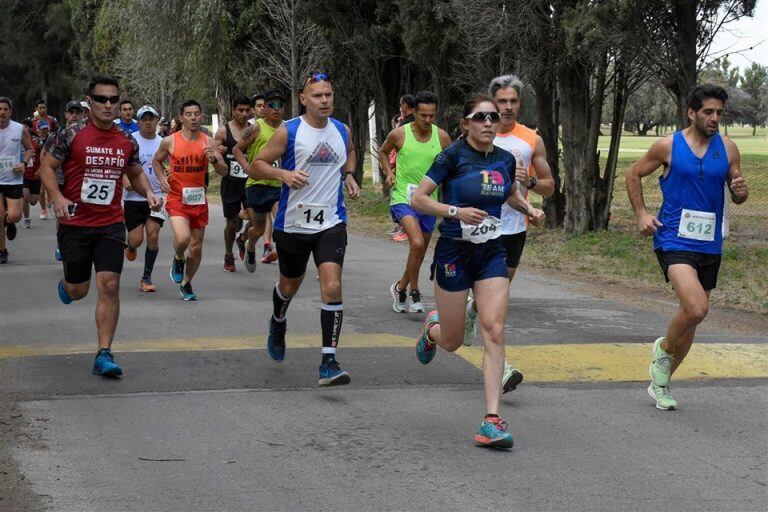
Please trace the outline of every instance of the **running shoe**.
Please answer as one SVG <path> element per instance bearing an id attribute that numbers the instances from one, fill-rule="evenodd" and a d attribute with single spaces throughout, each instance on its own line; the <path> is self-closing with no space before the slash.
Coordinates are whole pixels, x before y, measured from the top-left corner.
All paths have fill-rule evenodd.
<path id="1" fill-rule="evenodd" d="M 62 257 L 60 249 L 57 247 L 55 250 L 54 256 L 56 261 L 62 261 Z"/>
<path id="2" fill-rule="evenodd" d="M 269 243 L 269 250 L 265 244 L 263 256 L 261 262 L 265 264 L 270 264 L 278 259 L 278 254 L 276 248 Z"/>
<path id="3" fill-rule="evenodd" d="M 515 389 L 523 380 L 523 374 L 519 370 L 514 368 L 505 360 L 504 363 L 504 369 L 502 383 L 502 393 L 507 393 Z"/>
<path id="4" fill-rule="evenodd" d="M 255 272 L 256 266 L 256 256 L 255 251 L 246 251 L 246 257 L 244 263 L 246 270 L 250 273 Z"/>
<path id="5" fill-rule="evenodd" d="M 661 344 L 665 338 L 660 336 L 654 341 L 652 349 L 653 359 L 649 369 L 650 378 L 655 385 L 662 387 L 668 386 L 671 376 L 671 370 L 674 360 L 673 356 L 661 348 Z"/>
<path id="6" fill-rule="evenodd" d="M 331 359 L 330 361 L 322 363 L 319 369 L 319 375 L 318 386 L 326 386 L 345 385 L 350 383 L 351 379 L 348 373 L 340 368 L 339 364 L 335 359 Z"/>
<path id="7" fill-rule="evenodd" d="M 392 240 L 396 242 L 403 242 L 408 240 L 408 237 L 407 233 L 403 231 L 397 234 L 392 237 Z"/>
<path id="8" fill-rule="evenodd" d="M 179 289 L 181 298 L 185 301 L 197 301 L 197 295 L 193 291 L 190 283 L 180 285 Z"/>
<path id="9" fill-rule="evenodd" d="M 41 220 L 47 220 L 48 217 L 47 212 L 48 211 L 42 210 L 39 217 Z"/>
<path id="10" fill-rule="evenodd" d="M 125 258 L 129 261 L 135 261 L 137 257 L 137 250 L 126 247 L 124 251 Z"/>
<path id="11" fill-rule="evenodd" d="M 171 269 L 170 270 L 170 277 L 172 281 L 178 284 L 182 282 L 184 274 L 185 263 L 185 259 L 179 260 L 174 256 Z"/>
<path id="12" fill-rule="evenodd" d="M 107 377 L 116 377 L 122 375 L 123 372 L 120 366 L 114 362 L 114 357 L 110 349 L 100 349 L 95 358 L 92 372 L 93 374 Z"/>
<path id="13" fill-rule="evenodd" d="M 8 260 L 8 252 L 6 249 L 2 249 L 1 251 L 0 249 L 0 264 L 7 264 Z"/>
<path id="14" fill-rule="evenodd" d="M 392 235 L 398 234 L 401 230 L 401 226 L 398 224 L 396 222 L 388 232 L 387 234 Z"/>
<path id="15" fill-rule="evenodd" d="M 477 313 L 472 305 L 473 299 L 468 295 L 464 324 L 464 332 L 463 345 L 468 346 L 472 346 L 477 336 L 476 325 Z"/>
<path id="16" fill-rule="evenodd" d="M 424 313 L 424 307 L 421 300 L 421 295 L 419 290 L 411 290 L 410 295 L 410 301 L 408 307 L 409 313 Z"/>
<path id="17" fill-rule="evenodd" d="M 433 324 L 439 324 L 439 318 L 437 310 L 432 310 L 427 316 L 425 320 L 423 331 L 417 343 L 416 349 L 419 362 L 425 365 L 431 362 L 436 353 L 437 345 L 429 340 L 428 333 Z"/>
<path id="18" fill-rule="evenodd" d="M 156 286 L 151 282 L 151 278 L 148 276 L 144 276 L 140 282 L 139 289 L 143 292 L 156 292 Z"/>
<path id="19" fill-rule="evenodd" d="M 273 360 L 281 362 L 284 360 L 286 348 L 285 337 L 287 326 L 287 321 L 277 322 L 273 316 L 271 316 L 270 321 L 269 334 L 267 344 L 268 353 Z"/>
<path id="20" fill-rule="evenodd" d="M 498 417 L 492 417 L 484 419 L 474 437 L 475 445 L 493 448 L 508 449 L 513 447 L 514 443 L 512 435 L 507 432 L 507 423 Z"/>
<path id="21" fill-rule="evenodd" d="M 393 310 L 398 313 L 405 313 L 407 310 L 407 294 L 405 290 L 397 290 L 398 283 L 397 281 L 391 285 L 390 289 L 390 293 L 393 299 Z"/>
<path id="22" fill-rule="evenodd" d="M 241 234 L 237 236 L 235 240 L 238 247 L 239 255 L 240 259 L 244 261 L 246 250 L 246 242 L 242 239 Z"/>
<path id="23" fill-rule="evenodd" d="M 31 227 L 31 219 L 29 218 L 24 218 L 23 221 L 23 227 L 26 229 L 30 229 Z"/>
<path id="24" fill-rule="evenodd" d="M 228 272 L 235 272 L 236 270 L 235 264 L 234 255 L 225 255 L 224 258 L 224 270 Z"/>
<path id="25" fill-rule="evenodd" d="M 648 394 L 656 401 L 656 408 L 662 410 L 675 410 L 679 407 L 676 401 L 671 395 L 668 386 L 659 386 L 652 382 L 651 382 L 647 389 Z"/>
<path id="26" fill-rule="evenodd" d="M 15 225 L 15 223 L 6 223 L 6 236 L 9 241 L 11 241 L 15 239 L 17 234 L 17 229 Z"/>
<path id="27" fill-rule="evenodd" d="M 67 292 L 65 288 L 62 279 L 58 283 L 58 294 L 61 301 L 66 305 L 71 304 L 73 300 Z"/>

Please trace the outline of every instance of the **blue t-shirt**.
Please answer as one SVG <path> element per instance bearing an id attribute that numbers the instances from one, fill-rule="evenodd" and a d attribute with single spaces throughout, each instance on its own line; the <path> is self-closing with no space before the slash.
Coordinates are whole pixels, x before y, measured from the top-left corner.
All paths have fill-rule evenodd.
<path id="1" fill-rule="evenodd" d="M 127 134 L 132 134 L 130 133 L 139 132 L 140 128 L 136 121 L 132 120 L 129 124 L 124 123 L 121 118 L 114 123 Z"/>
<path id="2" fill-rule="evenodd" d="M 473 207 L 486 211 L 489 215 L 497 218 L 501 218 L 501 207 L 511 193 L 514 180 L 516 161 L 512 154 L 496 146 L 488 153 L 478 151 L 462 138 L 438 154 L 425 177 L 442 187 L 442 202 L 457 207 Z M 445 218 L 439 227 L 442 238 L 462 238 L 461 228 L 459 219 Z"/>

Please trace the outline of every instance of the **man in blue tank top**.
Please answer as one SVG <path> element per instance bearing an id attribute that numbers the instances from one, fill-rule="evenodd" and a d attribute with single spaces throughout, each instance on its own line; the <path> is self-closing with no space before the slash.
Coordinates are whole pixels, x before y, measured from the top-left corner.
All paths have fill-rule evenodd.
<path id="1" fill-rule="evenodd" d="M 679 302 L 679 309 L 670 322 L 666 336 L 658 338 L 653 345 L 653 358 L 649 371 L 651 379 L 648 391 L 660 410 L 677 409 L 677 403 L 668 391 L 671 376 L 684 359 L 692 345 L 696 329 L 708 313 L 710 293 L 716 286 L 722 251 L 722 230 L 725 187 L 727 183 L 733 203 L 740 204 L 747 200 L 748 190 L 740 169 L 740 156 L 737 146 L 727 137 L 719 136 L 718 127 L 728 95 L 723 88 L 708 83 L 694 88 L 688 96 L 689 127 L 655 142 L 644 156 L 633 165 L 626 177 L 627 192 L 638 221 L 638 229 L 644 236 L 653 235 L 655 251 L 667 282 L 671 282 Z M 659 179 L 663 201 L 658 217 L 647 212 L 644 202 L 641 179 L 655 172 L 660 166 L 664 169 Z"/>

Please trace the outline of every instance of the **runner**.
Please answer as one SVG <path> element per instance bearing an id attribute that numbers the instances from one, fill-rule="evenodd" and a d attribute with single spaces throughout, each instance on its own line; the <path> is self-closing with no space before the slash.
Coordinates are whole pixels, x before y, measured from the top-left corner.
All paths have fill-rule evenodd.
<path id="1" fill-rule="evenodd" d="M 265 99 L 263 94 L 257 94 L 252 97 L 251 104 L 253 108 L 251 124 L 255 122 L 256 120 L 264 117 Z"/>
<path id="2" fill-rule="evenodd" d="M 122 368 L 115 363 L 111 348 L 119 316 L 119 285 L 123 262 L 123 249 L 125 241 L 125 225 L 121 203 L 123 174 L 127 175 L 134 190 L 146 196 L 150 207 L 159 208 L 161 204 L 152 192 L 140 165 L 135 141 L 114 125 L 119 97 L 118 81 L 109 77 L 95 77 L 90 84 L 87 97 L 92 114 L 89 118 L 69 126 L 66 130 L 57 133 L 46 149 L 46 155 L 41 163 L 40 176 L 53 201 L 53 212 L 59 220 L 58 241 L 63 256 L 64 279 L 58 282 L 59 297 L 64 304 L 84 298 L 89 291 L 92 268 L 95 267 L 98 296 L 96 308 L 96 324 L 98 336 L 98 350 L 92 370 L 94 374 L 112 377 L 122 375 Z M 62 165 L 66 178 L 63 193 L 58 190 L 54 169 Z"/>
<path id="3" fill-rule="evenodd" d="M 246 96 L 238 95 L 232 100 L 232 120 L 218 129 L 214 138 L 216 147 L 226 146 L 225 158 L 228 165 L 228 173 L 221 177 L 221 196 L 223 211 L 226 222 L 224 233 L 225 252 L 224 261 L 224 270 L 231 272 L 236 270 L 232 249 L 237 233 L 242 227 L 242 220 L 239 213 L 246 207 L 245 190 L 247 175 L 243 166 L 233 156 L 232 150 L 241 138 L 244 130 L 249 126 L 247 121 L 252 109 L 250 102 Z"/>
<path id="4" fill-rule="evenodd" d="M 124 203 L 125 220 L 127 232 L 127 242 L 125 252 L 126 259 L 133 262 L 137 256 L 137 248 L 143 243 L 145 230 L 147 243 L 145 254 L 143 275 L 139 284 L 139 289 L 144 292 L 155 292 L 156 288 L 151 279 L 152 273 L 159 249 L 159 232 L 165 221 L 164 212 L 151 210 L 145 197 L 133 190 L 128 179 L 124 178 L 123 183 L 125 188 Z M 138 110 L 137 115 L 140 130 L 131 134 L 138 146 L 140 163 L 154 195 L 161 201 L 164 197 L 164 191 L 160 180 L 155 174 L 152 164 L 152 160 L 160 145 L 162 139 L 156 132 L 159 116 L 157 112 L 152 106 L 144 105 Z"/>
<path id="5" fill-rule="evenodd" d="M 134 108 L 132 102 L 126 99 L 127 100 L 122 100 L 119 106 L 119 112 L 120 118 L 114 122 L 124 131 L 129 134 L 139 131 L 139 124 L 133 119 L 134 113 Z"/>
<path id="6" fill-rule="evenodd" d="M 399 114 L 393 120 L 394 125 L 392 128 L 393 130 L 406 124 L 411 123 L 415 120 L 416 101 L 414 95 L 406 94 L 400 98 L 399 107 Z M 397 221 L 393 221 L 393 226 L 389 233 L 393 241 L 398 242 L 403 242 L 408 240 L 408 236 Z M 389 161 L 392 172 L 396 174 L 396 162 L 397 152 L 394 148 L 389 155 Z M 383 191 L 387 185 L 385 179 L 382 184 Z"/>
<path id="7" fill-rule="evenodd" d="M 54 117 L 47 114 L 47 104 L 45 100 L 39 99 L 36 103 L 36 109 L 34 114 L 33 127 L 33 131 L 38 131 L 38 124 L 42 121 L 47 122 L 50 132 L 53 133 L 59 129 L 59 121 Z"/>
<path id="8" fill-rule="evenodd" d="M 237 238 L 246 267 L 249 272 L 254 272 L 256 264 L 255 244 L 263 234 L 265 238 L 265 251 L 270 250 L 262 259 L 262 263 L 271 263 L 273 251 L 276 259 L 277 253 L 267 241 L 268 230 L 271 226 L 271 217 L 277 206 L 281 193 L 281 181 L 272 179 L 255 179 L 249 175 L 246 185 L 247 211 L 249 216 L 251 228 L 246 232 L 247 242 L 242 240 L 242 234 Z M 284 94 L 277 90 L 273 90 L 265 93 L 264 117 L 257 119 L 256 123 L 248 127 L 234 151 L 235 156 L 242 166 L 247 169 L 253 162 L 272 136 L 283 124 L 285 101 Z"/>
<path id="9" fill-rule="evenodd" d="M 285 354 L 286 313 L 291 300 L 299 290 L 311 253 L 318 269 L 322 303 L 321 309 L 322 355 L 318 384 L 324 386 L 349 384 L 351 376 L 339 366 L 335 358 L 341 330 L 343 315 L 341 275 L 347 242 L 346 227 L 347 221 L 343 190 L 352 198 L 359 197 L 360 190 L 354 176 L 356 159 L 349 128 L 332 117 L 334 98 L 333 86 L 327 73 L 313 72 L 305 79 L 299 99 L 307 111 L 304 115 L 290 120 L 278 129 L 249 168 L 249 175 L 257 179 L 278 179 L 283 183 L 274 234 L 279 250 L 280 278 L 273 292 L 273 313 L 271 317 L 267 346 L 269 354 L 275 361 L 283 361 Z M 272 167 L 280 157 L 282 168 Z"/>
<path id="10" fill-rule="evenodd" d="M 493 145 L 500 119 L 497 106 L 490 97 L 481 95 L 470 99 L 464 106 L 462 126 L 466 136 L 438 155 L 426 176 L 414 193 L 411 203 L 416 210 L 429 215 L 443 216 L 431 271 L 435 277 L 435 293 L 438 310 L 428 313 L 422 335 L 417 344 L 417 357 L 422 364 L 428 364 L 434 358 L 438 345 L 451 353 L 461 347 L 464 335 L 463 320 L 469 288 L 473 290 L 479 306 L 479 318 L 484 345 L 483 370 L 485 389 L 486 415 L 474 439 L 476 444 L 497 448 L 511 448 L 514 440 L 506 430 L 507 424 L 498 416 L 504 356 L 504 326 L 508 305 L 508 282 L 503 245 L 499 239 L 501 232 L 501 206 L 506 200 L 521 209 L 523 198 L 515 184 L 515 159 L 510 153 Z M 442 186 L 442 203 L 435 200 L 432 193 Z"/>
<path id="11" fill-rule="evenodd" d="M 745 202 L 748 196 L 747 186 L 740 169 L 740 154 L 735 142 L 717 132 L 728 96 L 724 89 L 717 85 L 706 84 L 695 87 L 689 94 L 687 115 L 691 126 L 655 142 L 643 157 L 632 166 L 626 176 L 627 192 L 637 218 L 640 234 L 654 236 L 654 249 L 667 282 L 671 282 L 679 303 L 679 309 L 670 322 L 666 336 L 655 339 L 650 370 L 651 382 L 647 389 L 659 410 L 677 409 L 678 405 L 669 390 L 670 378 L 685 358 L 693 342 L 697 326 L 704 320 L 708 312 L 711 291 L 716 287 L 722 252 L 722 233 L 725 187 L 727 182 L 732 201 L 737 204 Z M 663 201 L 657 218 L 648 212 L 643 199 L 642 178 L 650 175 L 662 166 L 664 170 L 659 178 Z"/>
<path id="12" fill-rule="evenodd" d="M 21 124 L 11 120 L 12 110 L 12 101 L 6 97 L 0 97 L 0 264 L 8 263 L 8 251 L 6 245 L 6 236 L 9 241 L 15 240 L 17 232 L 15 224 L 21 219 L 23 203 L 23 187 L 25 167 L 34 156 L 34 150 L 29 132 L 26 127 Z"/>
<path id="13" fill-rule="evenodd" d="M 227 164 L 219 152 L 209 145 L 209 137 L 200 131 L 202 116 L 201 104 L 194 100 L 188 100 L 181 105 L 182 129 L 163 139 L 153 159 L 152 164 L 156 175 L 160 177 L 164 190 L 168 190 L 166 206 L 174 236 L 173 248 L 175 252 L 170 273 L 171 279 L 180 285 L 180 297 L 187 302 L 197 300 L 197 296 L 192 289 L 191 282 L 201 262 L 205 227 L 208 223 L 208 204 L 206 194 L 206 181 L 209 163 L 213 163 L 216 174 L 223 175 L 228 172 Z M 166 178 L 166 172 L 163 164 L 170 156 L 170 166 L 168 172 L 170 179 Z"/>
<path id="14" fill-rule="evenodd" d="M 449 135 L 434 124 L 438 98 L 430 91 L 421 91 L 415 95 L 415 120 L 391 131 L 379 150 L 379 161 L 386 176 L 384 189 L 392 189 L 391 196 L 390 211 L 393 221 L 398 222 L 407 235 L 409 250 L 406 266 L 402 277 L 390 286 L 390 293 L 393 299 L 393 311 L 400 313 L 424 313 L 419 286 L 419 274 L 436 220 L 435 216 L 417 213 L 411 206 L 411 196 L 429 169 L 437 155 L 451 143 Z M 389 158 L 392 151 L 396 151 L 396 176 L 390 165 Z M 436 189 L 432 197 L 437 199 Z"/>
<path id="15" fill-rule="evenodd" d="M 49 134 L 49 126 L 47 121 L 40 121 L 37 126 L 38 130 L 36 134 L 31 132 L 31 141 L 34 154 L 27 164 L 24 174 L 23 195 L 23 227 L 27 229 L 31 228 L 30 205 L 35 206 L 40 198 L 41 186 L 39 175 L 40 153 Z M 33 130 L 32 123 L 26 124 L 29 131 Z"/>
<path id="16" fill-rule="evenodd" d="M 517 122 L 523 85 L 516 75 L 504 75 L 493 79 L 489 86 L 489 93 L 499 106 L 501 118 L 499 132 L 494 140 L 495 145 L 512 153 L 516 160 L 516 178 L 525 188 L 525 199 L 531 189 L 545 197 L 550 197 L 554 192 L 554 182 L 546 157 L 546 150 L 542 138 L 533 130 Z M 502 208 L 502 242 L 505 248 L 508 276 L 511 285 L 521 258 L 526 239 L 528 221 L 539 226 L 544 220 L 544 211 L 532 207 L 533 215 L 525 215 L 505 204 Z M 505 360 L 502 391 L 506 393 L 515 389 L 523 381 L 523 374 Z M 475 339 L 477 310 L 473 299 L 469 300 L 465 322 L 465 345 L 471 345 Z"/>

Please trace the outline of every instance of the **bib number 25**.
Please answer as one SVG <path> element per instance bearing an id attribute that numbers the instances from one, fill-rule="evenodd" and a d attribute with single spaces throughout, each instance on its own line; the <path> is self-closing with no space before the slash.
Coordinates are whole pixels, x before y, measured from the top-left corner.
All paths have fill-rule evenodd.
<path id="1" fill-rule="evenodd" d="M 113 180 L 86 178 L 83 179 L 81 191 L 81 202 L 86 203 L 100 205 L 107 205 L 111 204 L 115 190 L 115 181 Z"/>

